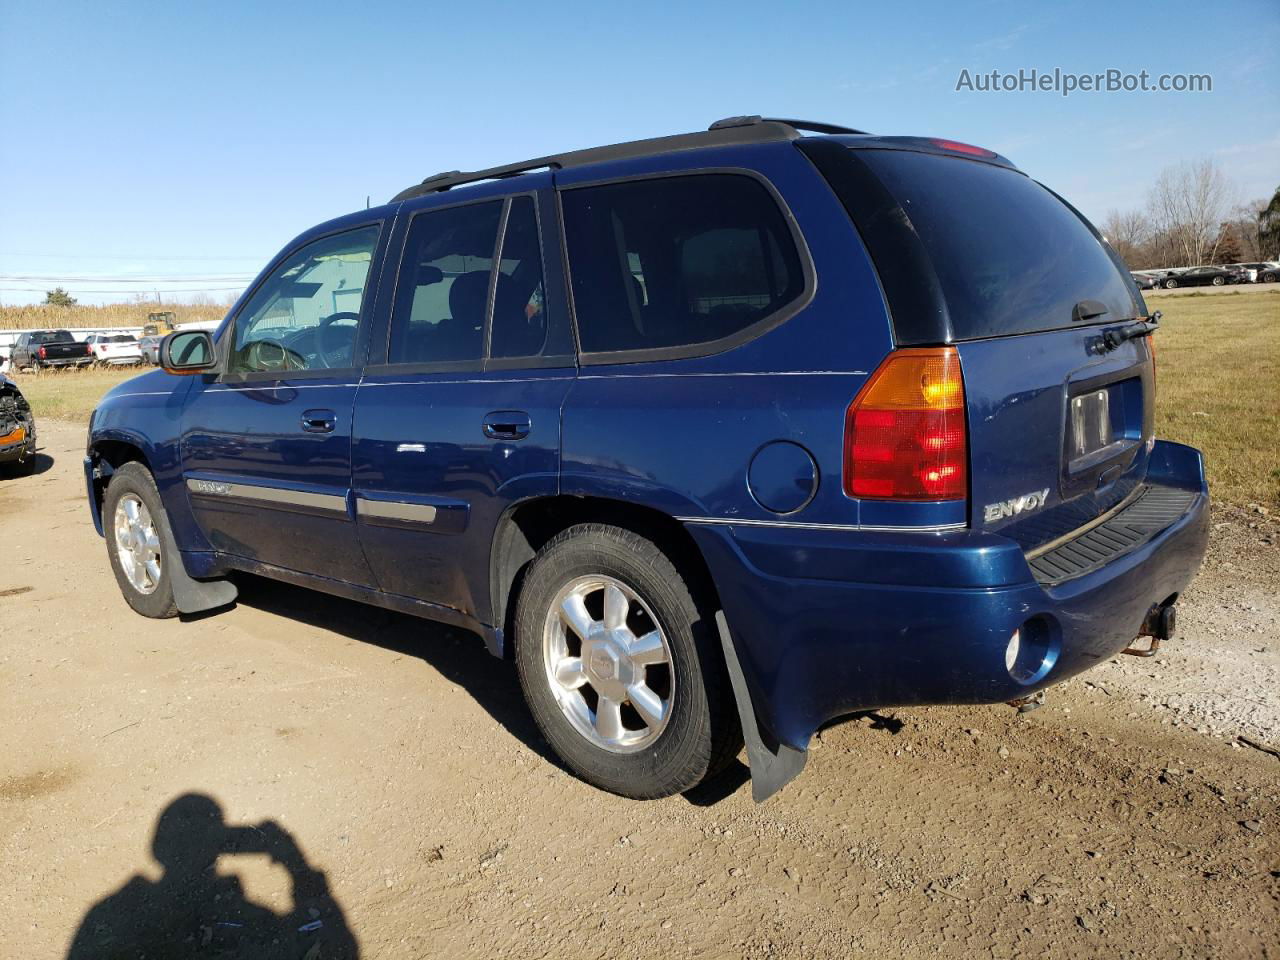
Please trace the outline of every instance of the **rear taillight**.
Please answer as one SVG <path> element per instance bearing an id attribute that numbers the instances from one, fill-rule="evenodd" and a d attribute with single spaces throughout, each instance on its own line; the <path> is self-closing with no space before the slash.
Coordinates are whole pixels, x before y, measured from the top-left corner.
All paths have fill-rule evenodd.
<path id="1" fill-rule="evenodd" d="M 38 355 L 41 360 L 45 359 L 47 355 L 46 347 L 41 346 L 38 351 Z"/>
<path id="2" fill-rule="evenodd" d="M 844 487 L 846 494 L 855 498 L 917 501 L 959 499 L 967 497 L 967 435 L 964 391 L 959 358 L 954 347 L 901 349 L 889 355 L 871 376 L 848 409 L 845 422 Z"/>

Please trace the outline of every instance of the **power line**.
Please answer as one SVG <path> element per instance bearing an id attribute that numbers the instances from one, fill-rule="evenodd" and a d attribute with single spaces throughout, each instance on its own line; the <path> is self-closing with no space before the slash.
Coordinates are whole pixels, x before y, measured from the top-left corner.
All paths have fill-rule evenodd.
<path id="1" fill-rule="evenodd" d="M 234 260 L 250 260 L 256 262 L 266 262 L 268 256 L 246 255 L 169 255 L 77 254 L 63 254 L 11 252 L 0 252 L 0 257 L 9 257 L 74 260 L 154 260 L 187 261 L 217 260 L 221 261 Z"/>
<path id="2" fill-rule="evenodd" d="M 244 291 L 244 286 L 231 287 L 178 289 L 165 289 L 158 292 L 165 294 L 203 293 L 235 292 Z M 150 294 L 156 291 L 131 291 L 115 289 L 85 289 L 77 287 L 67 292 L 74 294 L 89 294 L 93 293 L 118 295 L 123 294 Z M 0 288 L 0 292 L 15 293 L 44 294 L 47 290 L 35 288 Z"/>
<path id="3" fill-rule="evenodd" d="M 253 275 L 235 275 L 231 276 L 219 275 L 149 277 L 72 276 L 13 275 L 0 274 L 0 281 L 8 281 L 42 283 L 66 283 L 99 282 L 144 284 L 167 283 L 236 282 L 240 281 L 247 282 L 253 279 Z"/>

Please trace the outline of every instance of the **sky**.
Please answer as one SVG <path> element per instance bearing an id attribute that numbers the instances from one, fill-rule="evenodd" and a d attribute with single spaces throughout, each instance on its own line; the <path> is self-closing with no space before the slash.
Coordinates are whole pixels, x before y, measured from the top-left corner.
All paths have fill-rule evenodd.
<path id="1" fill-rule="evenodd" d="M 1113 208 L 1138 208 L 1162 167 L 1207 156 L 1218 162 L 1243 201 L 1270 196 L 1280 180 L 1280 1 L 1036 3 L 1019 2 L 657 2 L 459 3 L 290 0 L 162 3 L 0 0 L 0 304 L 39 302 L 57 284 L 89 304 L 145 296 L 187 300 L 196 289 L 220 299 L 234 295 L 290 239 L 316 222 L 382 201 L 433 172 L 489 166 L 576 148 L 701 129 L 720 117 L 753 114 L 821 120 L 880 133 L 947 137 L 995 149 L 1099 221 Z M 962 75 L 1054 71 L 1210 74 L 1212 92 L 986 92 L 956 89 Z"/>

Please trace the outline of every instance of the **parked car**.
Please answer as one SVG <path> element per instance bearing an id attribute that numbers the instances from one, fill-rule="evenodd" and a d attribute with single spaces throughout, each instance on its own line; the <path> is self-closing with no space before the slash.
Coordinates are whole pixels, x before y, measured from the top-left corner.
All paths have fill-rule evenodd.
<path id="1" fill-rule="evenodd" d="M 1264 267 L 1259 274 L 1259 282 L 1275 282 L 1280 281 L 1280 264 L 1271 264 Z"/>
<path id="2" fill-rule="evenodd" d="M 745 739 L 758 800 L 799 772 L 816 730 L 850 712 L 891 705 L 1012 702 L 1105 661 L 1142 636 L 1169 638 L 1175 604 L 1205 553 L 1208 496 L 1199 451 L 1154 437 L 1154 320 L 1116 255 L 1082 216 L 994 152 L 942 139 L 864 135 L 842 127 L 755 118 L 719 122 L 706 132 L 590 149 L 491 169 L 433 176 L 382 205 L 318 225 L 289 243 L 247 290 L 218 331 L 175 331 L 161 344 L 162 367 L 110 390 L 92 416 L 85 464 L 91 514 L 126 602 L 149 618 L 211 609 L 235 599 L 234 572 L 248 571 L 464 627 L 515 663 L 531 714 L 555 751 L 582 779 L 630 798 L 686 791 L 729 761 Z"/>
<path id="3" fill-rule="evenodd" d="M 142 362 L 148 365 L 157 365 L 159 362 L 159 346 L 164 337 L 160 335 L 147 335 L 138 340 L 139 349 L 141 354 Z"/>
<path id="4" fill-rule="evenodd" d="M 101 365 L 111 366 L 137 364 L 143 361 L 143 355 L 138 339 L 131 334 L 93 334 L 86 339 L 95 361 Z"/>
<path id="5" fill-rule="evenodd" d="M 36 427 L 33 414 L 18 385 L 4 375 L 0 375 L 0 474 L 29 475 L 34 469 L 36 453 Z"/>
<path id="6" fill-rule="evenodd" d="M 79 341 L 67 330 L 40 330 L 21 334 L 11 348 L 10 359 L 12 369 L 17 370 L 29 369 L 36 370 L 47 367 L 84 366 L 92 363 L 93 359 L 86 344 Z"/>
<path id="7" fill-rule="evenodd" d="M 1256 282 L 1258 270 L 1248 264 L 1238 263 L 1221 265 L 1224 269 L 1235 272 L 1238 276 L 1238 282 L 1245 283 L 1251 283 Z"/>
<path id="8" fill-rule="evenodd" d="M 1138 273 L 1131 273 L 1132 278 L 1140 290 L 1148 290 L 1157 288 L 1157 280 L 1152 276 L 1148 274 Z"/>
<path id="9" fill-rule="evenodd" d="M 1182 286 L 1212 285 L 1217 286 L 1244 282 L 1244 275 L 1238 271 L 1229 268 L 1209 266 L 1201 266 L 1188 269 L 1175 275 L 1171 274 L 1161 281 L 1161 285 L 1167 289 L 1172 289 Z"/>

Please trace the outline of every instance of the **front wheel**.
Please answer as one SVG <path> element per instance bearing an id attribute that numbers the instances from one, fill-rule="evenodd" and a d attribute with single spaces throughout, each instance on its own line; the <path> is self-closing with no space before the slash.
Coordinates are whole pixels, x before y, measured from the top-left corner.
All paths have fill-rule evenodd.
<path id="1" fill-rule="evenodd" d="M 637 799 L 656 798 L 688 790 L 726 765 L 741 748 L 742 736 L 715 629 L 713 612 L 696 600 L 688 580 L 653 542 L 631 531 L 600 524 L 584 524 L 567 529 L 549 542 L 533 560 L 518 600 L 516 618 L 516 661 L 525 698 L 539 728 L 559 756 L 584 780 L 611 792 Z"/>
<path id="2" fill-rule="evenodd" d="M 141 463 L 129 462 L 115 471 L 106 490 L 102 513 L 106 543 L 112 569 L 125 601 L 137 612 L 146 617 L 160 619 L 176 616 L 178 612 L 173 593 L 169 566 L 182 561 L 178 556 L 167 556 L 163 545 L 166 541 L 167 519 L 151 474 Z"/>
<path id="3" fill-rule="evenodd" d="M 1222 286 L 1225 282 L 1225 278 L 1218 276 L 1220 277 L 1213 277 L 1212 284 L 1216 286 Z"/>
<path id="4" fill-rule="evenodd" d="M 1166 289 L 1175 289 L 1178 285 L 1177 281 L 1171 278 L 1165 281 L 1164 285 Z"/>

